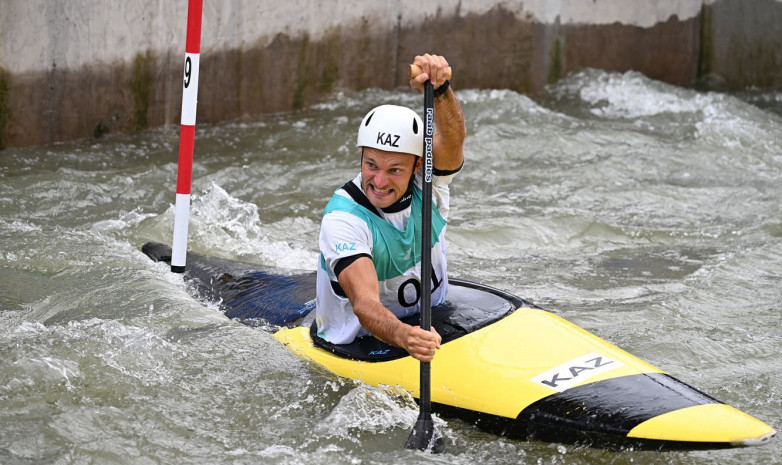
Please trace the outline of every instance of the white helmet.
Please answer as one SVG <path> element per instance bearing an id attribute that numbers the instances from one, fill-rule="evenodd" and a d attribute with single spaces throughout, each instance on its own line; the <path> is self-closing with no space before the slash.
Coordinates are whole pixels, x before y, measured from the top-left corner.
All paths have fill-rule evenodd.
<path id="1" fill-rule="evenodd" d="M 371 110 L 364 118 L 359 128 L 357 140 L 357 147 L 370 147 L 385 151 L 407 153 L 420 157 L 423 157 L 423 135 L 424 129 L 422 121 L 415 111 L 405 107 L 393 105 L 381 105 Z"/>

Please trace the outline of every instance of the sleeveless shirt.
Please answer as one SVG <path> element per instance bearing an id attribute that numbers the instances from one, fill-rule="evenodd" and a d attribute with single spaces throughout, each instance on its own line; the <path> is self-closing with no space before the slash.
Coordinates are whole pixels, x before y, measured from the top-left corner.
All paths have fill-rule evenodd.
<path id="1" fill-rule="evenodd" d="M 334 269 L 339 260 L 361 254 L 371 257 L 378 277 L 380 303 L 398 317 L 403 317 L 420 311 L 421 243 L 421 223 L 420 212 L 422 197 L 420 174 L 415 177 L 410 204 L 401 210 L 389 213 L 376 209 L 364 198 L 364 207 L 346 191 L 346 187 L 357 196 L 363 196 L 360 173 L 352 182 L 354 187 L 348 185 L 337 190 L 325 208 L 320 233 L 320 253 L 317 271 L 316 321 L 318 326 L 318 335 L 328 341 L 337 344 L 351 343 L 356 337 L 370 334 L 361 325 L 337 279 Z M 455 173 L 433 177 L 432 228 L 432 306 L 444 301 L 448 289 L 445 233 L 449 208 L 449 184 Z"/>

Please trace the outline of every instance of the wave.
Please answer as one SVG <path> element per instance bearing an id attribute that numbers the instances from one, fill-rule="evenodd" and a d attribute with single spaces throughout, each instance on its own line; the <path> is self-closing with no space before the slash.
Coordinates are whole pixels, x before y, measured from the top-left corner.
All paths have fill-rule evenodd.
<path id="1" fill-rule="evenodd" d="M 682 129 L 694 139 L 719 147 L 730 148 L 740 147 L 779 151 L 781 146 L 777 135 L 782 129 L 782 118 L 776 114 L 733 95 L 715 92 L 706 92 L 679 87 L 654 80 L 634 71 L 619 73 L 588 69 L 567 77 L 549 89 L 551 96 L 558 101 L 568 101 L 577 106 L 580 112 L 602 121 L 622 121 L 634 123 L 639 129 L 648 129 L 659 134 L 682 134 Z"/>
<path id="2" fill-rule="evenodd" d="M 317 254 L 311 250 L 292 246 L 282 238 L 291 236 L 290 232 L 291 222 L 295 222 L 296 236 L 301 237 L 308 231 L 317 231 L 318 225 L 304 218 L 284 219 L 276 223 L 263 224 L 260 218 L 258 206 L 234 197 L 213 181 L 209 186 L 200 193 L 192 195 L 191 201 L 188 250 L 230 259 L 285 268 L 306 269 L 314 270 L 317 260 Z M 158 238 L 164 242 L 170 242 L 173 232 L 174 209 L 173 204 L 163 213 L 150 219 L 142 226 L 149 237 Z"/>

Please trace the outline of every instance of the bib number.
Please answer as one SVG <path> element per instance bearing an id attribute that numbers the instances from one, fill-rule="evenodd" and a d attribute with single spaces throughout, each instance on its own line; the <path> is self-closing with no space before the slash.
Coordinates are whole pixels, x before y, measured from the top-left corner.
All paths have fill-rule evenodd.
<path id="1" fill-rule="evenodd" d="M 415 278 L 410 278 L 401 284 L 398 290 L 398 301 L 400 305 L 406 308 L 414 306 L 419 302 L 421 293 L 421 285 L 419 280 Z M 431 270 L 432 282 L 432 294 L 441 284 L 442 280 L 437 277 L 433 266 Z"/>

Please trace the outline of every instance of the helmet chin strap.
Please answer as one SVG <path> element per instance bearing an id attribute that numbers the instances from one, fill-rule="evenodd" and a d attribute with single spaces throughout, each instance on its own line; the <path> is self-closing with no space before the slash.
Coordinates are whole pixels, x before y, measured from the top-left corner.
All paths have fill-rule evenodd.
<path id="1" fill-rule="evenodd" d="M 391 213 L 403 210 L 411 203 L 412 196 L 414 184 L 415 171 L 411 176 L 404 194 L 393 204 L 389 206 L 381 209 L 386 213 Z"/>
<path id="2" fill-rule="evenodd" d="M 408 207 L 411 203 L 413 190 L 413 185 L 412 178 L 405 192 L 395 203 L 386 207 L 380 209 L 385 213 L 393 213 L 401 211 Z"/>
<path id="3" fill-rule="evenodd" d="M 406 196 L 412 192 L 412 188 L 414 184 L 414 180 L 417 173 L 420 168 L 419 162 L 422 163 L 422 158 L 418 157 L 417 157 L 414 163 L 413 171 L 409 180 L 408 185 L 405 196 Z M 418 169 L 416 169 L 416 165 L 418 165 Z"/>

